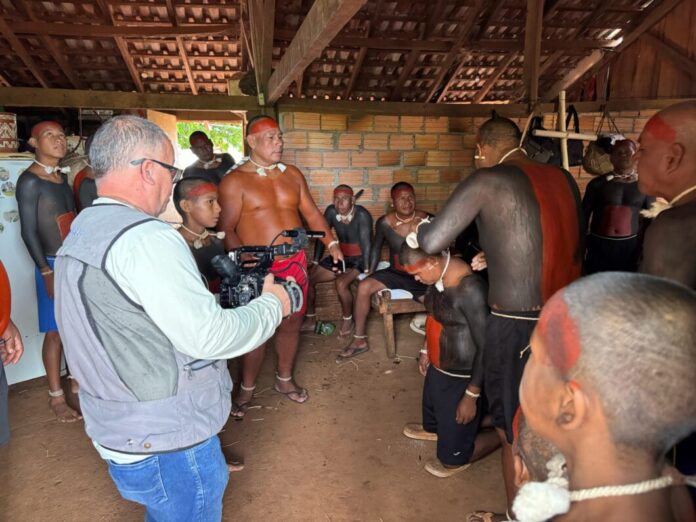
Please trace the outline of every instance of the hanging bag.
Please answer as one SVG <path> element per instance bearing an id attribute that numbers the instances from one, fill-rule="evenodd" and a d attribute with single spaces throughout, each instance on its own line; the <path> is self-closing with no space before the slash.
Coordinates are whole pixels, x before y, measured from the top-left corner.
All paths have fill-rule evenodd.
<path id="1" fill-rule="evenodd" d="M 593 175 L 597 176 L 609 174 L 613 171 L 613 166 L 610 159 L 611 151 L 615 142 L 626 138 L 621 133 L 609 113 L 605 111 L 602 115 L 597 130 L 598 139 L 587 146 L 582 162 L 583 169 Z M 608 132 L 601 132 L 606 119 L 608 122 Z"/>
<path id="2" fill-rule="evenodd" d="M 523 147 L 529 158 L 535 161 L 547 164 L 554 155 L 554 140 L 551 138 L 532 135 L 534 130 L 546 130 L 543 126 L 543 118 L 535 115 L 532 119 Z"/>

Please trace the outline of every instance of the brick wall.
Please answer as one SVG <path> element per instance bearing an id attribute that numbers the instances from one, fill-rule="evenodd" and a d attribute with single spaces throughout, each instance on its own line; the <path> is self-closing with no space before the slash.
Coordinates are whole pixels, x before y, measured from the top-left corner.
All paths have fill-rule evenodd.
<path id="1" fill-rule="evenodd" d="M 297 165 L 305 175 L 316 203 L 322 210 L 332 202 L 332 191 L 336 185 L 343 183 L 365 191 L 359 202 L 369 210 L 376 219 L 390 209 L 389 189 L 396 181 L 406 181 L 414 185 L 418 201 L 418 207 L 436 213 L 457 184 L 474 170 L 473 160 L 476 129 L 487 118 L 348 115 L 296 112 L 279 115 L 285 138 L 284 162 Z M 655 111 L 625 111 L 613 115 L 616 124 L 627 137 L 636 139 L 646 121 Z M 590 133 L 597 128 L 602 115 L 596 113 L 580 115 L 581 131 Z M 582 191 L 591 177 L 578 166 L 570 169 Z M 555 114 L 545 116 L 545 128 L 555 128 Z M 521 127 L 525 124 L 526 118 L 516 120 Z"/>

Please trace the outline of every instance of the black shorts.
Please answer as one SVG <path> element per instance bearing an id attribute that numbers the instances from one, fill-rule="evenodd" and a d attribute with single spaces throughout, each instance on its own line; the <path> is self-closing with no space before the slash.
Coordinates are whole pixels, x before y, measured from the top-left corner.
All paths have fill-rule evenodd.
<path id="1" fill-rule="evenodd" d="M 424 295 L 428 287 L 420 282 L 416 281 L 414 277 L 404 272 L 389 267 L 385 269 L 374 272 L 370 277 L 384 284 L 387 288 L 392 290 L 397 289 L 401 289 L 410 292 L 415 300 L 417 300 Z"/>
<path id="2" fill-rule="evenodd" d="M 432 365 L 428 368 L 423 389 L 422 408 L 423 426 L 426 431 L 438 434 L 437 447 L 437 458 L 444 464 L 453 466 L 467 464 L 473 455 L 475 442 L 483 412 L 482 398 L 478 399 L 476 418 L 466 424 L 457 424 L 455 419 L 457 407 L 469 383 L 470 378 L 460 378 L 447 375 L 437 370 Z"/>
<path id="3" fill-rule="evenodd" d="M 605 237 L 591 234 L 586 237 L 587 250 L 585 261 L 585 273 L 588 275 L 599 272 L 606 271 L 620 271 L 633 272 L 637 271 L 640 252 L 640 242 L 638 236 L 624 239 L 607 238 Z"/>
<path id="4" fill-rule="evenodd" d="M 350 256 L 344 258 L 346 271 L 353 269 L 363 272 L 363 260 L 362 256 Z M 330 256 L 325 257 L 319 262 L 319 266 L 333 272 L 335 266 L 333 262 L 333 258 Z M 338 266 L 342 268 L 340 261 Z"/>
<path id="5" fill-rule="evenodd" d="M 513 418 L 519 406 L 519 387 L 526 362 L 529 356 L 529 342 L 533 331 L 536 325 L 539 312 L 500 312 L 528 319 L 514 319 L 490 314 L 486 322 L 485 346 L 483 355 L 484 375 L 484 388 L 494 426 L 500 429 L 504 429 L 509 443 L 513 442 L 512 424 Z"/>

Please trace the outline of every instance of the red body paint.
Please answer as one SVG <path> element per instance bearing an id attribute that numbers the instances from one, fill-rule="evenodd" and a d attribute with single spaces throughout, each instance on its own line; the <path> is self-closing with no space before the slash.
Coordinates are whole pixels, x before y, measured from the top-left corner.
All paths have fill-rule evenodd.
<path id="1" fill-rule="evenodd" d="M 69 235 L 71 225 L 76 216 L 75 212 L 71 211 L 60 215 L 56 217 L 56 223 L 58 227 L 60 235 L 62 242 Z"/>
<path id="2" fill-rule="evenodd" d="M 64 131 L 63 130 L 62 126 L 58 123 L 54 121 L 45 121 L 38 123 L 32 127 L 31 132 L 31 137 L 37 138 L 40 137 L 41 133 L 47 129 L 51 127 L 59 129 L 60 131 Z"/>
<path id="3" fill-rule="evenodd" d="M 3 264 L 0 260 L 0 334 L 3 334 L 9 323 L 11 311 L 11 290 L 9 280 Z"/>
<path id="4" fill-rule="evenodd" d="M 442 330 L 442 324 L 437 321 L 433 316 L 429 314 L 426 319 L 426 323 L 425 327 L 426 333 L 426 343 L 429 360 L 433 367 L 440 368 L 440 337 Z"/>
<path id="5" fill-rule="evenodd" d="M 258 120 L 252 124 L 248 131 L 249 135 L 254 134 L 261 132 L 272 130 L 279 130 L 279 127 L 276 121 L 269 117 L 270 118 L 263 118 Z"/>
<path id="6" fill-rule="evenodd" d="M 80 187 L 85 178 L 87 177 L 88 167 L 81 169 L 75 177 L 73 183 L 73 191 L 76 208 L 81 211 L 79 196 Z"/>
<path id="7" fill-rule="evenodd" d="M 334 197 L 335 197 L 342 194 L 345 194 L 351 197 L 352 197 L 354 193 L 352 189 L 344 188 L 338 188 L 333 191 Z"/>
<path id="8" fill-rule="evenodd" d="M 522 413 L 521 407 L 518 407 L 513 417 L 512 426 L 513 440 L 519 440 L 520 425 Z"/>
<path id="9" fill-rule="evenodd" d="M 581 347 L 577 325 L 570 315 L 562 293 L 555 295 L 543 308 L 537 327 L 543 339 L 547 355 L 552 364 L 565 375 L 570 370 L 574 367 L 581 353 Z"/>
<path id="10" fill-rule="evenodd" d="M 542 240 L 541 295 L 543 304 L 557 291 L 581 276 L 580 236 L 580 225 L 578 220 L 577 203 L 566 179 L 556 167 L 540 164 L 518 164 L 516 165 L 525 173 L 533 188 L 539 207 Z"/>
<path id="11" fill-rule="evenodd" d="M 632 228 L 633 208 L 623 205 L 608 205 L 602 209 L 599 227 L 599 234 L 608 237 L 625 237 L 633 234 Z"/>
<path id="12" fill-rule="evenodd" d="M 189 190 L 186 199 L 191 199 L 196 198 L 209 193 L 217 192 L 218 188 L 214 183 L 205 182 L 195 186 Z"/>
<path id="13" fill-rule="evenodd" d="M 342 252 L 345 256 L 349 256 L 353 257 L 362 255 L 362 251 L 360 245 L 358 244 L 343 243 L 339 243 L 339 246 Z"/>
<path id="14" fill-rule="evenodd" d="M 676 138 L 676 131 L 669 124 L 658 115 L 654 115 L 647 123 L 644 128 L 644 132 L 648 132 L 656 139 L 670 144 L 674 142 Z"/>

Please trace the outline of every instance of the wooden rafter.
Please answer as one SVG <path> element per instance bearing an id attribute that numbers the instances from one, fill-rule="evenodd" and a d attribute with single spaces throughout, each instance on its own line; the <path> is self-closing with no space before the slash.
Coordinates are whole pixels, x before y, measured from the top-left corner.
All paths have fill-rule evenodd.
<path id="1" fill-rule="evenodd" d="M 518 56 L 518 53 L 512 53 L 503 59 L 496 68 L 495 70 L 476 94 L 473 99 L 473 103 L 480 103 L 490 91 L 505 71 Z"/>
<path id="2" fill-rule="evenodd" d="M 271 73 L 275 15 L 275 0 L 248 0 L 250 27 L 249 33 L 257 87 L 259 105 L 270 104 L 268 100 L 268 83 Z"/>
<path id="3" fill-rule="evenodd" d="M 453 73 L 449 79 L 444 86 L 438 97 L 435 103 L 439 103 L 443 101 L 452 85 L 456 82 L 458 77 L 461 73 L 471 56 L 467 53 L 464 53 L 461 60 Z M 430 98 L 427 98 L 426 101 L 430 100 Z"/>
<path id="4" fill-rule="evenodd" d="M 656 34 L 651 31 L 645 33 L 644 37 L 661 55 L 666 57 L 683 72 L 693 78 L 696 78 L 696 60 L 692 59 L 685 51 L 677 46 L 673 43 L 661 38 Z"/>
<path id="5" fill-rule="evenodd" d="M 280 97 L 300 71 L 304 71 L 309 64 L 322 54 L 323 50 L 346 24 L 359 10 L 365 4 L 366 0 L 315 0 L 315 1 L 290 44 L 283 55 L 275 71 L 268 80 L 268 103 L 272 104 Z"/>
<path id="6" fill-rule="evenodd" d="M 57 23 L 32 22 L 17 22 L 12 25 L 17 34 L 47 35 L 60 36 L 94 38 L 105 37 L 139 37 L 137 38 L 188 36 L 210 36 L 220 34 L 238 34 L 239 28 L 237 24 L 189 25 L 174 27 L 170 25 L 154 26 L 112 25 L 101 25 Z M 106 0 L 98 0 L 99 5 Z"/>
<path id="7" fill-rule="evenodd" d="M 344 92 L 343 97 L 347 99 L 350 95 L 353 90 L 363 64 L 367 51 L 367 47 L 361 47 L 358 52 L 351 74 L 348 84 Z"/>
<path id="8" fill-rule="evenodd" d="M 133 59 L 129 52 L 126 40 L 123 37 L 117 36 L 114 39 L 120 54 L 129 72 L 131 78 L 136 88 L 140 93 L 144 92 L 144 87 Z M 96 0 L 102 13 L 106 23 L 113 26 L 113 16 L 107 0 Z"/>
<path id="9" fill-rule="evenodd" d="M 607 53 L 597 50 L 584 59 L 571 71 L 564 78 L 559 81 L 549 90 L 544 98 L 548 100 L 554 99 L 561 90 L 567 90 L 585 74 L 600 70 L 615 58 L 618 54 L 629 46 L 643 34 L 660 21 L 678 5 L 680 4 L 682 0 L 665 0 L 662 2 L 655 2 L 654 6 L 645 12 L 637 24 L 632 31 L 625 35 L 620 45 L 616 47 L 612 53 Z"/>
<path id="10" fill-rule="evenodd" d="M 499 12 L 503 5 L 505 0 L 496 0 L 493 2 L 488 2 L 490 8 L 488 12 L 485 16 L 482 22 L 478 32 L 474 39 L 475 40 L 481 40 L 486 31 L 488 27 L 497 17 Z"/>
<path id="11" fill-rule="evenodd" d="M 416 65 L 417 65 L 420 52 L 416 50 L 412 50 L 407 56 L 399 76 L 392 91 L 391 101 L 400 101 L 405 83 L 407 81 Z"/>
<path id="12" fill-rule="evenodd" d="M 4 75 L 0 73 L 0 84 L 4 85 L 2 86 L 10 87 L 12 86 L 10 82 Z"/>
<path id="13" fill-rule="evenodd" d="M 541 47 L 541 43 L 544 9 L 544 0 L 527 0 L 526 22 L 524 39 L 525 38 L 523 81 L 524 82 L 527 101 L 534 103 L 539 99 L 539 78 Z"/>
<path id="14" fill-rule="evenodd" d="M 45 88 L 49 88 L 49 83 L 24 45 L 17 37 L 13 31 L 4 19 L 0 17 L 0 33 L 6 39 L 25 65 L 30 71 L 39 83 L 41 85 Z"/>
<path id="15" fill-rule="evenodd" d="M 427 20 L 425 30 L 425 36 L 429 38 L 432 36 L 438 21 L 443 17 L 446 6 L 446 0 L 437 0 L 435 6 Z"/>
<path id="16" fill-rule="evenodd" d="M 189 84 L 193 94 L 197 94 L 198 90 L 193 76 L 184 44 L 183 37 L 177 36 L 176 38 L 177 48 L 182 61 L 183 66 L 186 73 Z M 175 9 L 172 0 L 166 0 L 167 11 L 173 27 L 177 27 L 178 23 Z"/>

